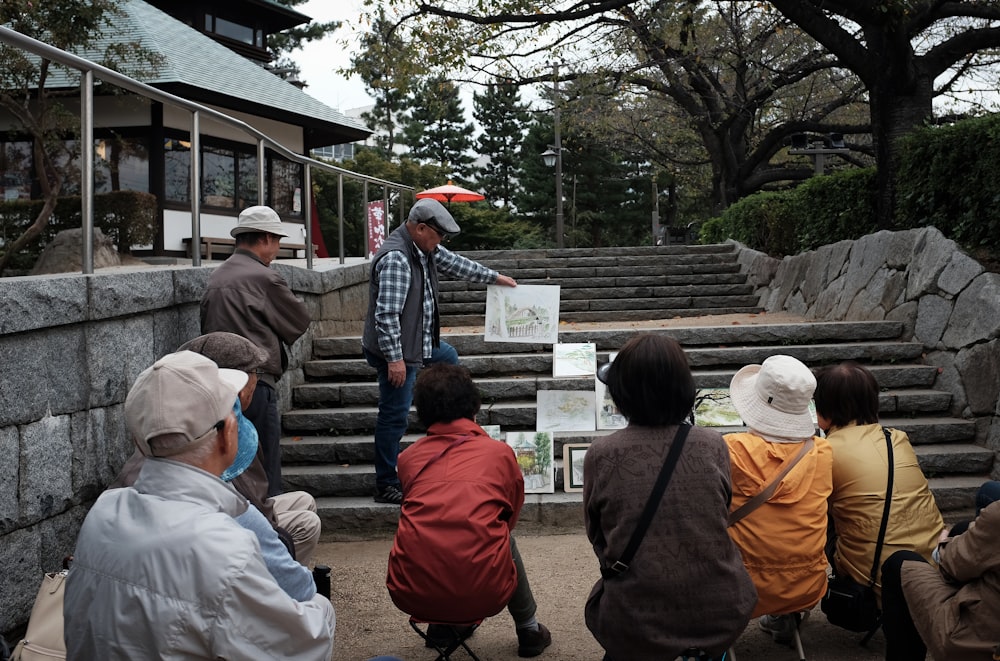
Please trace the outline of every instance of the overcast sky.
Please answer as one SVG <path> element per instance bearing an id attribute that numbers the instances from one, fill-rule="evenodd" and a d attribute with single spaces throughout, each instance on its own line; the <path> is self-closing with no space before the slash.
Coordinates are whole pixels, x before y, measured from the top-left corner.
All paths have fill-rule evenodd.
<path id="1" fill-rule="evenodd" d="M 351 57 L 355 51 L 356 40 L 352 39 L 352 45 L 346 49 L 340 43 L 343 39 L 353 35 L 361 11 L 361 2 L 357 0 L 310 0 L 294 9 L 318 21 L 343 20 L 346 26 L 322 40 L 309 43 L 302 50 L 291 54 L 292 59 L 301 67 L 301 78 L 307 83 L 306 92 L 333 108 L 341 111 L 372 104 L 373 100 L 366 94 L 364 85 L 356 76 L 348 79 L 334 72 L 337 68 L 349 66 Z"/>

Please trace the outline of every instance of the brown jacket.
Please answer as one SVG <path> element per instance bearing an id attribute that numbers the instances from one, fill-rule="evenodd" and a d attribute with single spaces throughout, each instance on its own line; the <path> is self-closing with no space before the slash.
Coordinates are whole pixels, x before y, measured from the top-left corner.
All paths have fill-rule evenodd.
<path id="1" fill-rule="evenodd" d="M 903 589 L 908 608 L 918 631 L 934 658 L 943 661 L 989 661 L 1000 640 L 1000 500 L 984 508 L 966 532 L 950 540 L 940 551 L 940 571 L 929 564 L 914 562 L 903 562 L 901 573 Z"/>
<path id="2" fill-rule="evenodd" d="M 596 582 L 585 611 L 586 626 L 615 661 L 660 661 L 674 658 L 682 651 L 694 646 L 719 655 L 739 637 L 749 620 L 758 596 L 726 527 L 731 496 L 729 451 L 721 436 L 715 431 L 693 426 L 656 513 L 625 575 Z M 587 533 L 602 567 L 608 567 L 623 554 L 677 432 L 677 427 L 629 427 L 595 440 L 586 453 L 584 464 L 584 510 Z"/>
<path id="3" fill-rule="evenodd" d="M 211 274 L 200 304 L 202 333 L 221 331 L 236 333 L 250 340 L 268 352 L 270 359 L 261 367 L 265 373 L 261 379 L 272 386 L 279 380 L 287 365 L 287 358 L 283 344 L 292 345 L 309 327 L 310 317 L 306 305 L 293 294 L 282 277 L 274 270 L 266 266 L 251 252 L 239 249 Z"/>

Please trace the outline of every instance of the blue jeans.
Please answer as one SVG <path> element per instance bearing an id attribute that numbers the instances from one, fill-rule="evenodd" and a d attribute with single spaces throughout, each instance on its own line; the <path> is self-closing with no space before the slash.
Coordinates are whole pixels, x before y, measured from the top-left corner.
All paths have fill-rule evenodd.
<path id="1" fill-rule="evenodd" d="M 374 435 L 375 451 L 376 486 L 379 490 L 390 485 L 399 486 L 399 481 L 396 471 L 397 459 L 400 449 L 400 441 L 407 429 L 409 412 L 412 402 L 414 382 L 420 367 L 406 365 L 406 378 L 402 386 L 396 387 L 388 382 L 388 363 L 381 357 L 363 348 L 365 359 L 377 371 L 379 387 L 379 405 Z M 458 353 L 452 346 L 442 341 L 425 364 L 441 363 L 458 364 Z"/>

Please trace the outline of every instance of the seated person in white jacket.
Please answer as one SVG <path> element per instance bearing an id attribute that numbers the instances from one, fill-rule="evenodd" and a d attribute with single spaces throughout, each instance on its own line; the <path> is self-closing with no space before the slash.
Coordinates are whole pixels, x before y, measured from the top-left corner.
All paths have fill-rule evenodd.
<path id="1" fill-rule="evenodd" d="M 246 511 L 247 501 L 219 478 L 238 455 L 238 423 L 232 408 L 248 377 L 245 372 L 222 369 L 206 357 L 187 351 L 167 355 L 139 375 L 124 404 L 126 423 L 136 445 L 148 457 L 133 487 L 107 491 L 98 499 L 83 523 L 65 589 L 65 635 L 68 659 L 144 660 L 161 659 L 272 658 L 324 661 L 332 656 L 334 615 L 331 603 L 319 594 L 304 602 L 292 599 L 279 587 L 265 565 L 256 536 L 233 519 Z"/>

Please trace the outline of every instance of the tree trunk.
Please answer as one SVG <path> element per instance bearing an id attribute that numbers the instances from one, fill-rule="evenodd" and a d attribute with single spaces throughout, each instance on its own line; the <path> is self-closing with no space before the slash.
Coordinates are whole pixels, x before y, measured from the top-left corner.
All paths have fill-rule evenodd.
<path id="1" fill-rule="evenodd" d="M 881 77 L 869 92 L 872 123 L 872 133 L 877 165 L 876 182 L 878 193 L 876 203 L 877 224 L 880 229 L 893 229 L 896 225 L 895 213 L 896 203 L 896 174 L 898 170 L 900 149 L 899 140 L 933 116 L 931 81 L 920 75 L 908 89 L 901 89 L 897 82 Z"/>

